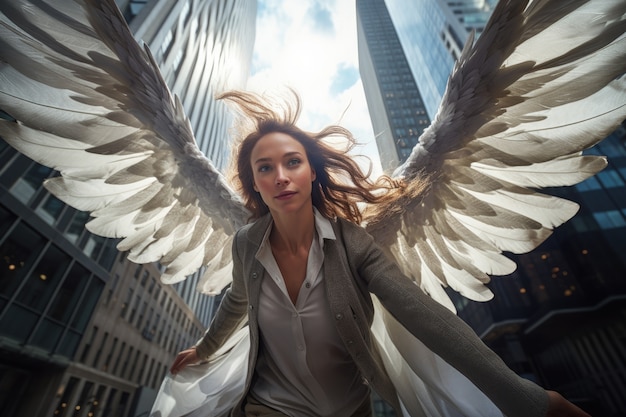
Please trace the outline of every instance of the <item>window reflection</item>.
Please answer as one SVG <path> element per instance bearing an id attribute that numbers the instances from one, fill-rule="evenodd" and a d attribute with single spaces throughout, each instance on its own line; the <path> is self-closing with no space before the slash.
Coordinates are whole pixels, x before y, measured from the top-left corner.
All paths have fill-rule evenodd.
<path id="1" fill-rule="evenodd" d="M 85 229 L 85 225 L 89 218 L 89 214 L 87 212 L 77 211 L 74 215 L 70 224 L 64 233 L 67 238 L 72 242 L 76 243 L 81 235 Z"/>
<path id="2" fill-rule="evenodd" d="M 90 275 L 86 268 L 83 267 L 79 264 L 75 263 L 68 275 L 61 286 L 55 298 L 50 307 L 48 314 L 51 317 L 65 324 L 68 323 L 77 304 L 89 279 Z"/>
<path id="3" fill-rule="evenodd" d="M 65 206 L 65 205 L 62 201 L 50 194 L 48 194 L 42 203 L 37 209 L 36 211 L 44 221 L 53 226 L 56 222 L 56 219 L 59 217 Z"/>
<path id="4" fill-rule="evenodd" d="M 23 281 L 25 276 L 44 246 L 45 242 L 41 235 L 22 223 L 19 223 L 12 232 L 0 246 L 0 296 L 4 295 L 10 297 L 18 288 Z"/>
<path id="5" fill-rule="evenodd" d="M 55 245 L 50 245 L 43 255 L 42 259 L 30 272 L 25 284 L 17 297 L 17 301 L 31 308 L 36 311 L 41 312 L 51 299 L 52 295 L 62 278 L 71 260 L 67 254 L 61 251 Z"/>
<path id="6" fill-rule="evenodd" d="M 71 323 L 71 327 L 78 331 L 83 332 L 90 318 L 104 287 L 104 283 L 96 278 L 90 280 L 88 288 L 78 307 L 79 314 L 74 315 Z"/>
<path id="7" fill-rule="evenodd" d="M 42 185 L 44 179 L 48 177 L 52 171 L 52 169 L 36 163 L 33 163 L 26 173 L 26 174 L 18 178 L 10 190 L 12 194 L 22 202 L 27 204 L 28 202 L 36 192 Z"/>

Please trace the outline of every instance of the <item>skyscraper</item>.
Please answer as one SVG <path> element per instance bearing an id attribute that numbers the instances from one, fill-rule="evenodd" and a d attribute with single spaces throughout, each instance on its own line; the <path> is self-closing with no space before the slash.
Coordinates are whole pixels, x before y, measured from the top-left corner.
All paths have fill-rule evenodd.
<path id="1" fill-rule="evenodd" d="M 407 158 L 425 128 L 430 124 L 430 120 L 394 27 L 383 0 L 357 0 L 357 24 L 360 71 L 383 171 L 389 172 Z"/>
<path id="2" fill-rule="evenodd" d="M 449 75 L 468 38 L 468 34 L 473 30 L 478 37 L 483 31 L 497 0 L 457 0 L 453 1 L 431 0 L 408 1 L 404 0 L 385 0 L 389 13 L 414 78 L 424 102 L 429 118 L 434 118 L 445 89 Z"/>
<path id="3" fill-rule="evenodd" d="M 507 277 L 494 277 L 490 286 L 496 296 L 486 303 L 473 302 L 450 291 L 460 316 L 472 326 L 487 344 L 499 354 L 513 370 L 549 388 L 559 391 L 594 415 L 623 415 L 626 411 L 624 398 L 626 375 L 626 360 L 624 346 L 626 307 L 626 130 L 624 125 L 587 153 L 609 156 L 609 166 L 599 174 L 576 186 L 547 190 L 554 194 L 579 203 L 582 209 L 571 221 L 562 226 L 542 245 L 528 254 L 512 256 L 518 265 L 517 271 Z M 471 29 L 480 34 L 496 1 L 392 0 L 357 0 L 359 24 L 359 50 L 363 82 L 376 135 L 391 130 L 391 115 L 381 103 L 391 94 L 374 74 L 377 66 L 389 65 L 391 55 L 400 69 L 407 63 L 415 82 L 417 92 L 402 91 L 404 95 L 419 94 L 429 117 L 434 117 L 455 60 L 459 55 Z M 388 171 L 395 167 L 392 162 L 383 168 Z M 391 18 L 384 17 L 386 4 Z M 394 143 L 386 141 L 387 152 Z"/>
<path id="4" fill-rule="evenodd" d="M 470 0 L 447 2 L 440 0 L 407 1 L 403 0 L 357 0 L 357 22 L 360 70 L 383 170 L 388 173 L 408 157 L 419 136 L 435 116 L 446 87 L 448 77 L 468 38 L 468 34 L 472 29 L 478 36 L 482 32 L 496 1 Z"/>
<path id="5" fill-rule="evenodd" d="M 164 374 L 170 359 L 180 349 L 195 341 L 208 322 L 214 300 L 195 292 L 196 276 L 174 287 L 163 287 L 158 282 L 158 265 L 136 266 L 117 255 L 116 242 L 92 235 L 83 228 L 90 216 L 66 206 L 42 187 L 42 180 L 56 174 L 51 170 L 31 161 L 0 140 L 0 357 L 0 414 L 15 416 L 115 416 L 138 415 L 150 408 L 149 400 Z M 180 96 L 201 148 L 217 167 L 224 168 L 229 155 L 228 133 L 230 119 L 223 105 L 213 99 L 214 94 L 228 88 L 244 88 L 250 67 L 255 30 L 256 0 L 157 0 L 151 1 L 117 1 L 137 39 L 149 45 L 171 90 Z"/>

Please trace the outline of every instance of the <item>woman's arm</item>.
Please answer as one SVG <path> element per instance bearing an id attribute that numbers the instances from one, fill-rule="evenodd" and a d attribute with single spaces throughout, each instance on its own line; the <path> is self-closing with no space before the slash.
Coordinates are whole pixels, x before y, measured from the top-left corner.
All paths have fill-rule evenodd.
<path id="1" fill-rule="evenodd" d="M 217 350 L 244 322 L 246 318 L 247 308 L 248 303 L 247 294 L 243 280 L 243 268 L 241 260 L 237 250 L 237 243 L 239 232 L 233 240 L 232 250 L 233 268 L 233 280 L 230 288 L 227 289 L 209 328 L 200 341 L 194 346 L 179 353 L 171 366 L 170 371 L 175 374 L 186 366 L 207 358 Z"/>
<path id="2" fill-rule="evenodd" d="M 502 361 L 500 357 L 487 347 L 471 328 L 456 315 L 424 293 L 414 282 L 402 274 L 398 266 L 388 258 L 367 233 L 354 230 L 354 234 L 345 236 L 350 255 L 355 257 L 349 261 L 357 267 L 358 273 L 366 283 L 370 292 L 376 295 L 387 310 L 412 334 L 421 341 L 431 350 L 467 377 L 496 404 L 504 414 L 510 417 L 546 416 L 557 417 L 560 410 L 573 410 L 577 408 L 555 393 L 550 394 L 536 384 L 517 375 Z M 582 414 L 570 414 L 574 416 L 588 417 L 582 410 Z"/>

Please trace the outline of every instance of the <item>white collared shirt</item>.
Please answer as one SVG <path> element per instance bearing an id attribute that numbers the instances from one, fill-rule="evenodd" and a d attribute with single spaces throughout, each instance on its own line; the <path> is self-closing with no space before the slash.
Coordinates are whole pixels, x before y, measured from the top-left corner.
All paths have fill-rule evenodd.
<path id="1" fill-rule="evenodd" d="M 323 281 L 324 239 L 337 239 L 329 220 L 325 218 L 315 208 L 315 234 L 309 252 L 305 279 L 299 292 L 295 305 L 291 302 L 282 275 L 271 250 L 269 238 L 273 223 L 268 228 L 256 256 L 268 273 L 261 285 L 258 319 L 260 332 L 260 346 L 251 393 L 260 402 L 291 416 L 350 416 L 369 395 L 369 390 L 362 382 L 361 375 L 338 334 L 329 306 Z"/>

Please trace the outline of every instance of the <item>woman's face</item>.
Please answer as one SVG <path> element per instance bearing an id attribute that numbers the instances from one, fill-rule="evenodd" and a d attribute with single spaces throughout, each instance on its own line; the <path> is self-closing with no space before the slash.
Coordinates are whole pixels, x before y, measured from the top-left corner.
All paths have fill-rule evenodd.
<path id="1" fill-rule="evenodd" d="M 296 214 L 305 210 L 312 210 L 311 194 L 312 184 L 316 177 L 314 169 L 310 166 L 306 152 L 303 146 L 289 135 L 279 132 L 272 132 L 261 137 L 253 148 L 250 161 L 253 173 L 254 185 L 254 190 L 260 193 L 261 197 L 269 209 L 273 216 L 284 214 Z"/>

